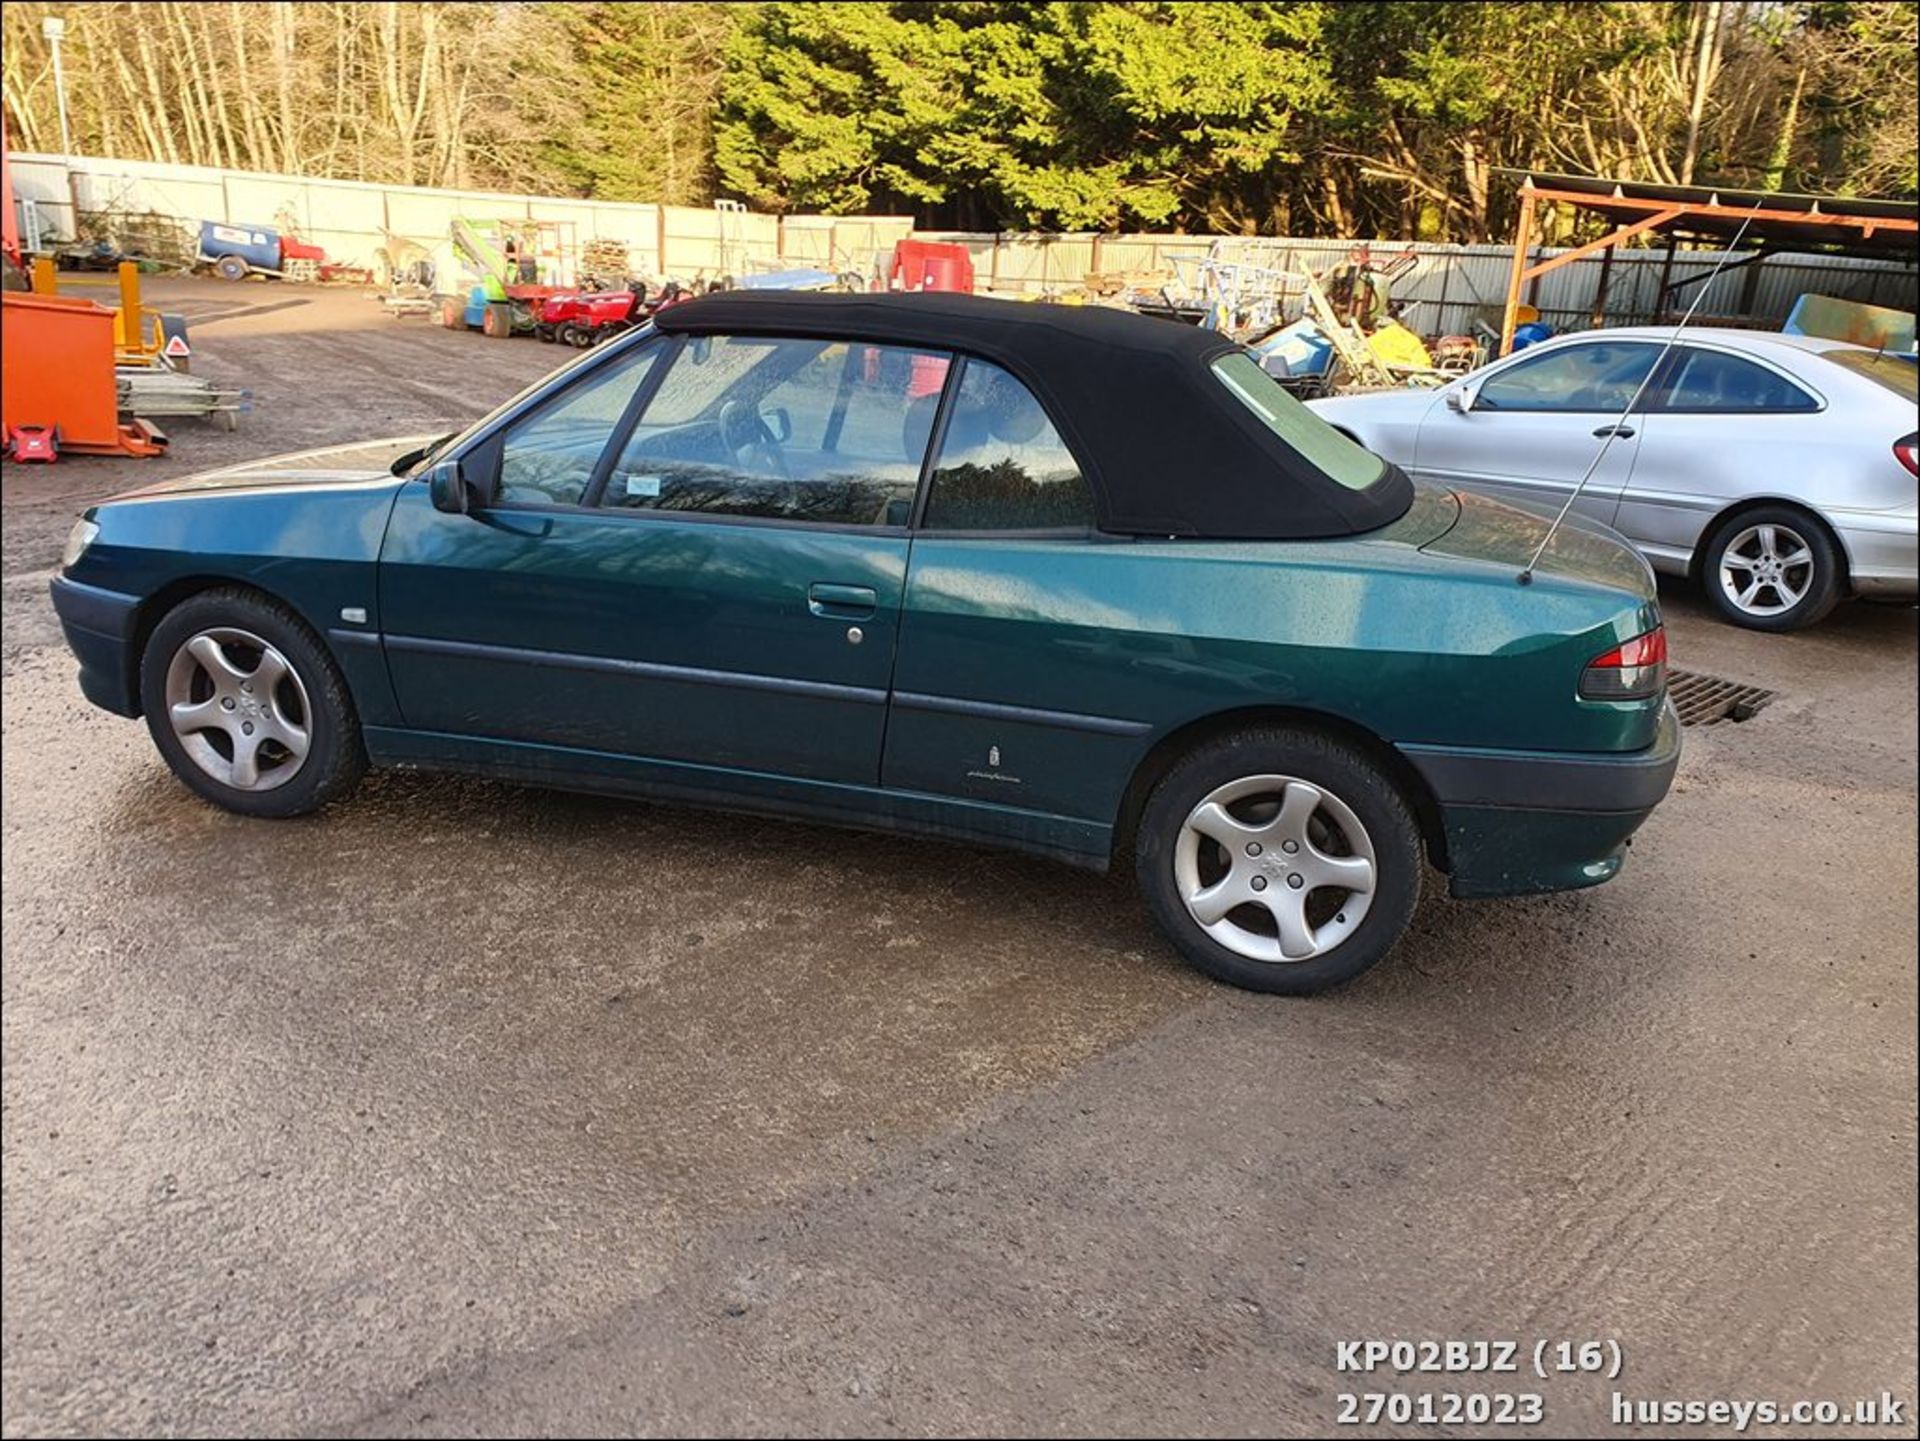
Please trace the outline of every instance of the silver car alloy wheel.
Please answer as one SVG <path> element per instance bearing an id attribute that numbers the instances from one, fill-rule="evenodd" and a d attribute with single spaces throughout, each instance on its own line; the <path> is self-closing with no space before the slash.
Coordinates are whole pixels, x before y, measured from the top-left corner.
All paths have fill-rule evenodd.
<path id="1" fill-rule="evenodd" d="M 187 756 L 208 776 L 236 790 L 262 792 L 284 785 L 298 773 L 310 749 L 311 710 L 305 686 L 289 661 L 263 638 L 238 628 L 220 627 L 198 632 L 178 648 L 169 666 L 164 687 L 169 721 Z"/>
<path id="2" fill-rule="evenodd" d="M 1814 583 L 1815 557 L 1805 538 L 1788 526 L 1776 522 L 1750 526 L 1738 533 L 1722 552 L 1718 582 L 1733 605 L 1742 612 L 1759 617 L 1778 616 L 1800 604 Z"/>
<path id="3" fill-rule="evenodd" d="M 1212 939 L 1239 955 L 1264 963 L 1298 963 L 1324 955 L 1351 937 L 1367 915 L 1377 882 L 1377 860 L 1370 837 L 1352 810 L 1328 790 L 1294 777 L 1258 774 L 1214 788 L 1190 813 L 1177 836 L 1173 857 L 1176 886 L 1192 918 Z"/>

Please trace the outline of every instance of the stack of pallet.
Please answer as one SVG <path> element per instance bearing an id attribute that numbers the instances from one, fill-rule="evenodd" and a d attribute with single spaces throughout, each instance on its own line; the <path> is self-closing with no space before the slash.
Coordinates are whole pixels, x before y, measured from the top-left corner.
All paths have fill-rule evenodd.
<path id="1" fill-rule="evenodd" d="M 586 242 L 582 248 L 579 271 L 583 280 L 591 280 L 617 286 L 625 284 L 631 274 L 631 258 L 629 248 L 624 241 L 606 238 L 597 238 Z"/>

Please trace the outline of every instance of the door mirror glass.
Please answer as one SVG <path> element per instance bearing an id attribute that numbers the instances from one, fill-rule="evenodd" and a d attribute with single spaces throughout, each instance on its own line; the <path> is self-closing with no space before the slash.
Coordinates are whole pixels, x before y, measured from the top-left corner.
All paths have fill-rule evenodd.
<path id="1" fill-rule="evenodd" d="M 470 509 L 470 486 L 462 476 L 458 461 L 447 461 L 434 466 L 427 475 L 431 503 L 437 511 L 450 514 L 467 514 Z"/>

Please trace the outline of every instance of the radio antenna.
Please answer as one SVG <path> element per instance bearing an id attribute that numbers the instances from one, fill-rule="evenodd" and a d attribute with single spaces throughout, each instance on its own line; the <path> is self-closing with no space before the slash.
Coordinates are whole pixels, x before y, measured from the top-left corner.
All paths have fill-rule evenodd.
<path id="1" fill-rule="evenodd" d="M 1654 376 L 1660 372 L 1663 363 L 1729 259 L 1735 252 L 1749 225 L 1763 202 L 1756 201 L 1754 208 L 1743 220 L 1712 270 L 1701 284 L 1687 310 L 1627 402 L 1616 422 L 1601 433 L 1601 443 L 1585 472 L 1564 503 L 1516 580 L 1522 586 L 1531 585 L 1536 566 L 1562 523 L 1603 460 L 1608 447 L 1627 422 Z"/>

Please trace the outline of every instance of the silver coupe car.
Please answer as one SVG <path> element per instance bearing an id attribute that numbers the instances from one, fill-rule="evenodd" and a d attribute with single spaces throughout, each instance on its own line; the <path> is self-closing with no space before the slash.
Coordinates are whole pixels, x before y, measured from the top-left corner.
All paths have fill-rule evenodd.
<path id="1" fill-rule="evenodd" d="M 1396 390 L 1312 401 L 1321 417 L 1416 477 L 1556 510 L 1582 479 L 1609 430 L 1615 435 L 1575 508 L 1615 528 L 1641 549 L 1657 570 L 1695 579 L 1727 620 L 1761 630 L 1786 631 L 1812 624 L 1848 595 L 1910 601 L 1917 594 L 1917 511 L 1916 367 L 1913 359 L 1828 339 L 1745 330 L 1691 329 L 1664 355 L 1672 328 L 1622 328 L 1575 334 L 1536 345 L 1438 389 Z M 1622 413 L 1656 364 L 1659 368 L 1629 415 Z"/>

